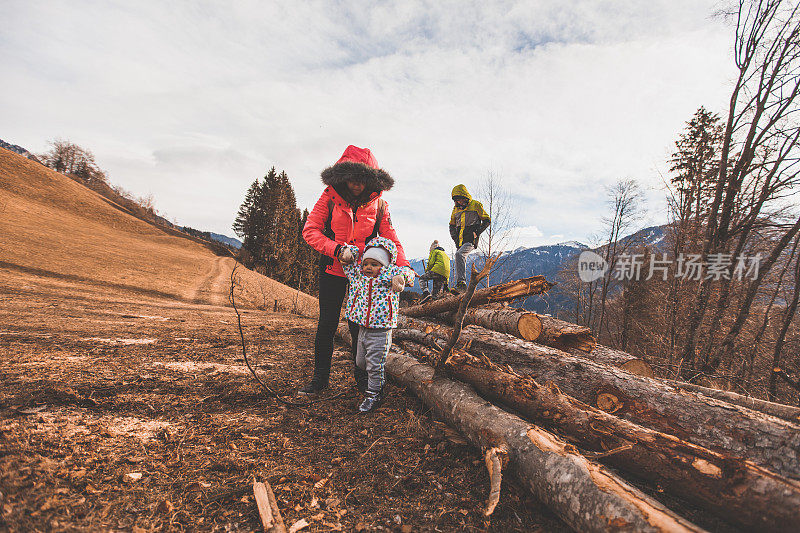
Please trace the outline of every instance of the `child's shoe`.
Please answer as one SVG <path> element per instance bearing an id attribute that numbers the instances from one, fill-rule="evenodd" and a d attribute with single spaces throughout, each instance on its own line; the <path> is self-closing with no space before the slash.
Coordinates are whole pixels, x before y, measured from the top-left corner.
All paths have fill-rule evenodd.
<path id="1" fill-rule="evenodd" d="M 378 408 L 382 402 L 384 398 L 383 392 L 377 392 L 367 391 L 364 399 L 359 407 L 359 411 L 363 413 L 369 412 L 374 410 Z"/>

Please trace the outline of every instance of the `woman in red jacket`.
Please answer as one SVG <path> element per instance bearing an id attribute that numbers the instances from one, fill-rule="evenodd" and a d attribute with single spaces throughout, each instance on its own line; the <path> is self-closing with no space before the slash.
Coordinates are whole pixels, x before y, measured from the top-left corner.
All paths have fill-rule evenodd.
<path id="1" fill-rule="evenodd" d="M 407 267 L 413 280 L 413 271 L 410 267 L 392 224 L 387 205 L 381 197 L 382 192 L 392 188 L 394 179 L 378 165 L 370 150 L 349 145 L 336 164 L 322 171 L 322 182 L 327 186 L 309 215 L 302 234 L 307 243 L 321 253 L 319 289 L 319 317 L 315 343 L 314 373 L 311 382 L 300 390 L 300 394 L 315 394 L 328 386 L 334 335 L 339 321 L 343 301 L 346 293 L 347 283 L 340 261 L 346 264 L 353 261 L 352 253 L 343 245 L 354 244 L 363 253 L 366 242 L 378 235 L 388 238 L 396 244 L 398 253 L 396 265 Z M 360 389 L 365 388 L 367 373 L 354 365 L 354 376 Z M 349 322 L 352 339 L 357 339 L 358 325 Z M 355 364 L 355 341 L 352 351 Z"/>

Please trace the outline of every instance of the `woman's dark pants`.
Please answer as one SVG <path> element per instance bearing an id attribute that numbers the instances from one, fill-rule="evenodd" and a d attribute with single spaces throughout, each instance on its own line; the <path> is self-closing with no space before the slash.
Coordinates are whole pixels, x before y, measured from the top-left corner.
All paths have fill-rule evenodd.
<path id="1" fill-rule="evenodd" d="M 328 274 L 323 271 L 320 275 L 319 284 L 319 318 L 315 341 L 315 349 L 314 374 L 312 379 L 321 389 L 328 385 L 335 333 L 338 326 L 342 304 L 347 291 L 347 278 Z M 355 355 L 359 328 L 358 324 L 348 321 L 349 328 L 352 340 L 351 353 L 356 383 L 360 389 L 365 388 L 367 376 L 366 372 L 355 365 Z"/>

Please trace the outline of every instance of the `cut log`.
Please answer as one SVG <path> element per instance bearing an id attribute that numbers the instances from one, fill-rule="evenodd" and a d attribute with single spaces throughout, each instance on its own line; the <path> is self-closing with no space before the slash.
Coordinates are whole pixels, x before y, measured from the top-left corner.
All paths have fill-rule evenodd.
<path id="1" fill-rule="evenodd" d="M 589 353 L 577 349 L 565 350 L 574 355 L 602 363 L 620 368 L 634 374 L 650 378 L 656 377 L 652 368 L 646 361 L 626 352 L 616 350 L 602 345 L 598 345 Z"/>
<path id="2" fill-rule="evenodd" d="M 524 341 L 515 337 L 469 325 L 462 331 L 461 338 L 471 353 L 484 354 L 497 363 L 510 363 L 518 372 L 531 375 L 541 382 L 552 381 L 565 393 L 585 403 L 596 406 L 636 423 L 733 457 L 744 457 L 782 476 L 800 480 L 800 426 L 778 418 L 680 389 L 656 380 L 634 375 L 622 370 L 551 348 Z M 394 337 L 399 340 L 404 338 L 437 348 L 448 335 L 448 328 L 428 322 L 403 318 L 403 329 L 396 330 Z"/>
<path id="3" fill-rule="evenodd" d="M 597 344 L 596 339 L 592 336 L 591 331 L 588 327 L 573 324 L 545 315 L 538 315 L 542 325 L 542 332 L 538 339 L 525 339 L 528 340 L 534 340 L 539 343 L 563 350 L 569 350 L 573 349 L 588 353 L 593 351 Z"/>
<path id="4" fill-rule="evenodd" d="M 788 480 L 750 462 L 729 457 L 660 432 L 645 428 L 587 405 L 564 394 L 554 385 L 541 386 L 533 378 L 504 371 L 488 360 L 457 351 L 448 360 L 448 368 L 452 376 L 470 384 L 487 399 L 507 405 L 530 421 L 539 423 L 584 448 L 598 452 L 601 461 L 650 481 L 667 492 L 708 510 L 724 520 L 750 530 L 800 532 L 800 483 Z"/>
<path id="5" fill-rule="evenodd" d="M 537 339 L 542 331 L 542 323 L 537 314 L 508 307 L 503 308 L 471 308 L 466 312 L 464 323 L 468 325 L 474 325 L 516 336 L 523 339 L 532 341 Z M 449 324 L 453 324 L 453 313 L 447 313 L 438 316 L 439 319 Z"/>
<path id="6" fill-rule="evenodd" d="M 800 408 L 750 397 L 735 393 L 706 387 L 694 384 L 671 380 L 663 380 L 667 383 L 679 389 L 699 393 L 732 404 L 741 406 L 796 423 L 800 422 Z"/>
<path id="7" fill-rule="evenodd" d="M 434 379 L 434 369 L 401 352 L 395 348 L 388 355 L 385 369 L 395 381 L 413 391 L 428 406 L 477 446 L 484 450 L 504 444 L 509 452 L 510 465 L 514 467 L 519 477 L 538 499 L 548 506 L 576 531 L 586 532 L 603 531 L 645 531 L 676 532 L 701 531 L 698 527 L 685 520 L 603 467 L 587 459 L 572 446 L 562 441 L 550 433 L 488 403 L 477 395 L 469 386 L 444 378 Z"/>
<path id="8" fill-rule="evenodd" d="M 489 288 L 476 290 L 471 301 L 472 307 L 491 302 L 508 301 L 546 292 L 554 285 L 546 280 L 543 275 L 531 277 L 493 286 Z M 458 296 L 451 296 L 430 301 L 424 304 L 407 307 L 400 310 L 400 314 L 413 317 L 426 316 L 432 316 L 457 310 L 462 299 Z"/>

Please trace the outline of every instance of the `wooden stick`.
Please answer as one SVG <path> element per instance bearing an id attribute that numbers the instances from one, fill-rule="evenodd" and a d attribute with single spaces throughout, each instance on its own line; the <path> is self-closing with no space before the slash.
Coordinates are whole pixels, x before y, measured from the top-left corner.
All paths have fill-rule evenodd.
<path id="1" fill-rule="evenodd" d="M 493 513 L 496 507 L 499 502 L 502 479 L 502 470 L 508 461 L 508 448 L 504 445 L 487 449 L 485 455 L 485 461 L 490 479 L 490 491 L 487 503 L 487 508 L 484 512 L 484 516 L 488 517 Z"/>
<path id="2" fill-rule="evenodd" d="M 286 533 L 286 529 L 285 524 L 279 510 L 275 496 L 269 484 L 265 480 L 264 482 L 254 481 L 253 488 L 256 503 L 262 523 L 264 531 L 268 533 Z"/>
<path id="3" fill-rule="evenodd" d="M 470 281 L 467 289 L 465 293 L 461 298 L 460 306 L 453 319 L 454 326 L 450 338 L 442 351 L 442 354 L 435 368 L 437 373 L 441 372 L 444 368 L 447 359 L 450 355 L 454 346 L 458 341 L 463 325 L 465 314 L 479 282 L 488 275 L 498 257 L 491 257 L 486 259 L 484 266 L 479 273 L 473 263 L 472 267 Z"/>

